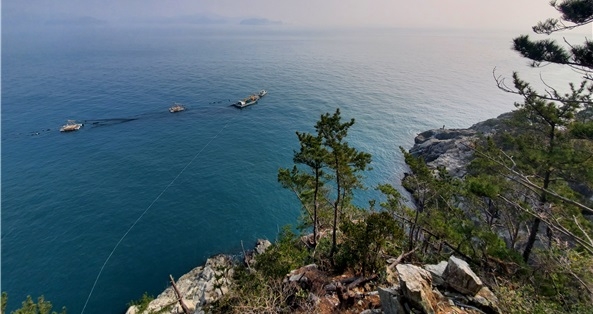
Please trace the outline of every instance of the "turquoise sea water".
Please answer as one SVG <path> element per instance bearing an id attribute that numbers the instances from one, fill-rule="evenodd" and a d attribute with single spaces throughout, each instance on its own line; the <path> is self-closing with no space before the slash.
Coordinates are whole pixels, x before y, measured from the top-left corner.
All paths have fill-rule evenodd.
<path id="1" fill-rule="evenodd" d="M 512 109 L 516 98 L 497 89 L 492 78 L 492 68 L 509 77 L 513 69 L 535 78 L 541 72 L 553 82 L 572 74 L 550 68 L 535 72 L 526 68 L 526 62 L 509 49 L 513 33 L 412 30 L 339 30 L 199 29 L 189 28 L 117 29 L 107 28 L 74 31 L 64 29 L 31 34 L 2 33 L 2 278 L 2 291 L 8 291 L 13 310 L 27 294 L 35 296 L 43 294 L 58 307 L 66 306 L 70 313 L 80 313 L 106 258 L 131 225 L 144 214 L 107 262 L 84 313 L 122 313 L 126 303 L 147 291 L 155 296 L 167 286 L 168 274 L 178 277 L 217 252 L 238 253 L 242 241 L 247 245 L 262 237 L 273 239 L 281 226 L 295 222 L 299 209 L 297 199 L 276 182 L 277 168 L 292 166 L 292 151 L 298 147 L 295 131 L 311 131 L 320 114 L 341 108 L 344 118 L 355 118 L 357 122 L 351 130 L 350 144 L 373 154 L 372 170 L 366 175 L 366 184 L 389 183 L 397 185 L 405 169 L 398 146 L 411 147 L 415 134 L 429 128 L 468 126 Z M 270 93 L 256 105 L 240 111 L 227 105 L 263 88 Z M 68 119 L 76 119 L 86 124 L 79 132 L 63 134 L 57 130 Z M 184 103 L 189 109 L 175 115 L 166 111 L 172 102 Z M 360 200 L 377 194 L 369 191 L 359 195 Z"/>

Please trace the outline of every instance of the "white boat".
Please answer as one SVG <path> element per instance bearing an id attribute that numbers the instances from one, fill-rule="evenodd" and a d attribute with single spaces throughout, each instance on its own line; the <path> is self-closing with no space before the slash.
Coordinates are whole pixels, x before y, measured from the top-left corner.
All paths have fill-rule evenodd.
<path id="1" fill-rule="evenodd" d="M 256 104 L 259 100 L 261 98 L 267 94 L 267 91 L 263 90 L 261 90 L 258 94 L 254 94 L 249 96 L 248 97 L 233 104 L 233 106 L 237 107 L 238 108 L 244 108 L 251 105 Z"/>
<path id="2" fill-rule="evenodd" d="M 183 111 L 186 109 L 184 106 L 178 103 L 174 103 L 169 109 L 169 112 L 172 113 Z"/>
<path id="3" fill-rule="evenodd" d="M 68 120 L 67 123 L 60 128 L 60 132 L 70 132 L 79 130 L 83 125 L 82 123 L 76 123 L 75 120 Z"/>

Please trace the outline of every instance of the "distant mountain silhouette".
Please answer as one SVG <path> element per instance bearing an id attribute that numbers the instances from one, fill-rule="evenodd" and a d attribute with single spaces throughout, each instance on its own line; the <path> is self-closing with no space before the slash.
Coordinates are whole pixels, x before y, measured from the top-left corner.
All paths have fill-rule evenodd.
<path id="1" fill-rule="evenodd" d="M 248 18 L 250 19 L 245 19 L 241 20 L 239 24 L 242 25 L 281 25 L 283 21 L 273 21 L 268 19 L 262 18 Z"/>
<path id="2" fill-rule="evenodd" d="M 203 15 L 185 15 L 181 16 L 169 17 L 166 18 L 158 19 L 154 22 L 166 24 L 184 24 L 205 25 L 220 24 L 224 24 L 228 23 L 227 19 L 220 17 L 215 17 Z"/>
<path id="3" fill-rule="evenodd" d="M 83 16 L 81 17 L 72 17 L 64 18 L 52 19 L 45 21 L 45 25 L 54 25 L 75 26 L 95 26 L 106 25 L 107 23 L 106 21 L 98 19 L 93 17 L 87 16 Z"/>

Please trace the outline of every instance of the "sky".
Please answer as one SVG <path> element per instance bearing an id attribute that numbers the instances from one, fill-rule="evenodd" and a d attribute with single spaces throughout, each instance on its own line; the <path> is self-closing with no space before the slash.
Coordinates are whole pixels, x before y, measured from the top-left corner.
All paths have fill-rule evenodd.
<path id="1" fill-rule="evenodd" d="M 91 17 L 109 23 L 126 23 L 194 15 L 239 20 L 243 18 L 264 18 L 274 21 L 280 21 L 285 25 L 330 27 L 334 26 L 363 27 L 447 28 L 476 29 L 528 29 L 539 21 L 551 17 L 558 17 L 558 13 L 548 4 L 550 0 L 500 0 L 494 1 L 470 0 L 282 0 L 92 0 L 2 0 L 2 27 L 9 27 L 13 24 L 85 17 Z"/>

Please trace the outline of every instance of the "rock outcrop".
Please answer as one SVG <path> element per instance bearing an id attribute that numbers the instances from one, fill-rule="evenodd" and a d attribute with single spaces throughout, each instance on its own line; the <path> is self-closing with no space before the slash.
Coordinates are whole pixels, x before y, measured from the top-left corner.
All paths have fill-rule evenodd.
<path id="1" fill-rule="evenodd" d="M 175 284 L 181 295 L 183 302 L 191 312 L 198 314 L 203 313 L 202 307 L 218 300 L 228 292 L 234 271 L 235 263 L 231 256 L 225 255 L 217 255 L 208 259 L 204 265 L 193 269 L 179 278 Z M 139 314 L 150 313 L 172 314 L 183 313 L 183 311 L 176 294 L 171 285 L 147 305 L 149 306 L 141 313 L 139 313 L 137 306 L 132 306 L 127 310 L 126 314 Z M 262 254 L 272 244 L 267 240 L 258 240 L 253 252 L 248 252 L 251 258 L 248 262 L 253 263 L 255 255 Z"/>
<path id="2" fill-rule="evenodd" d="M 180 293 L 183 297 L 183 301 L 190 311 L 199 311 L 200 307 L 215 301 L 228 291 L 228 287 L 233 270 L 230 257 L 223 255 L 217 255 L 207 260 L 204 266 L 199 266 L 182 276 L 176 281 L 176 285 Z M 183 313 L 182 309 L 175 293 L 173 287 L 169 287 L 151 302 L 143 313 Z M 128 314 L 137 313 L 134 305 L 128 309 Z"/>
<path id="3" fill-rule="evenodd" d="M 508 127 L 505 122 L 510 119 L 511 113 L 506 113 L 496 118 L 487 120 L 476 124 L 466 129 L 445 129 L 445 128 L 429 130 L 421 133 L 416 136 L 414 146 L 410 149 L 410 153 L 416 157 L 422 157 L 428 165 L 433 168 L 443 167 L 448 171 L 450 175 L 460 178 L 464 176 L 467 171 L 466 167 L 473 157 L 473 152 L 472 148 L 475 140 L 480 136 L 487 136 L 504 130 Z"/>
<path id="4" fill-rule="evenodd" d="M 245 252 L 244 261 L 244 263 L 250 267 L 254 267 L 256 262 L 255 257 L 260 254 L 262 254 L 272 245 L 270 241 L 268 240 L 262 239 L 258 239 L 253 250 L 251 251 Z"/>
<path id="5" fill-rule="evenodd" d="M 435 307 L 437 302 L 435 294 L 432 291 L 432 278 L 429 272 L 417 266 L 406 264 L 401 264 L 396 266 L 400 283 L 400 287 L 403 297 L 413 304 L 417 308 L 421 309 L 424 313 L 428 313 L 430 314 L 435 313 Z"/>
<path id="6" fill-rule="evenodd" d="M 427 264 L 423 266 L 427 271 L 431 274 L 433 283 L 436 286 L 441 286 L 444 282 L 443 275 L 446 268 L 448 264 L 447 261 L 442 261 L 438 264 Z"/>
<path id="7" fill-rule="evenodd" d="M 403 264 L 396 267 L 400 284 L 390 287 L 378 289 L 382 307 L 385 314 L 417 313 L 435 314 L 444 313 L 480 313 L 497 314 L 501 313 L 498 307 L 498 299 L 483 283 L 478 276 L 474 273 L 466 262 L 451 255 L 448 261 L 433 265 L 424 265 L 425 269 L 412 265 Z M 437 277 L 443 282 L 437 286 L 432 280 Z"/>
<path id="8" fill-rule="evenodd" d="M 483 286 L 481 279 L 473 272 L 467 262 L 453 256 L 451 256 L 443 273 L 443 278 L 449 286 L 461 293 L 475 295 Z"/>

